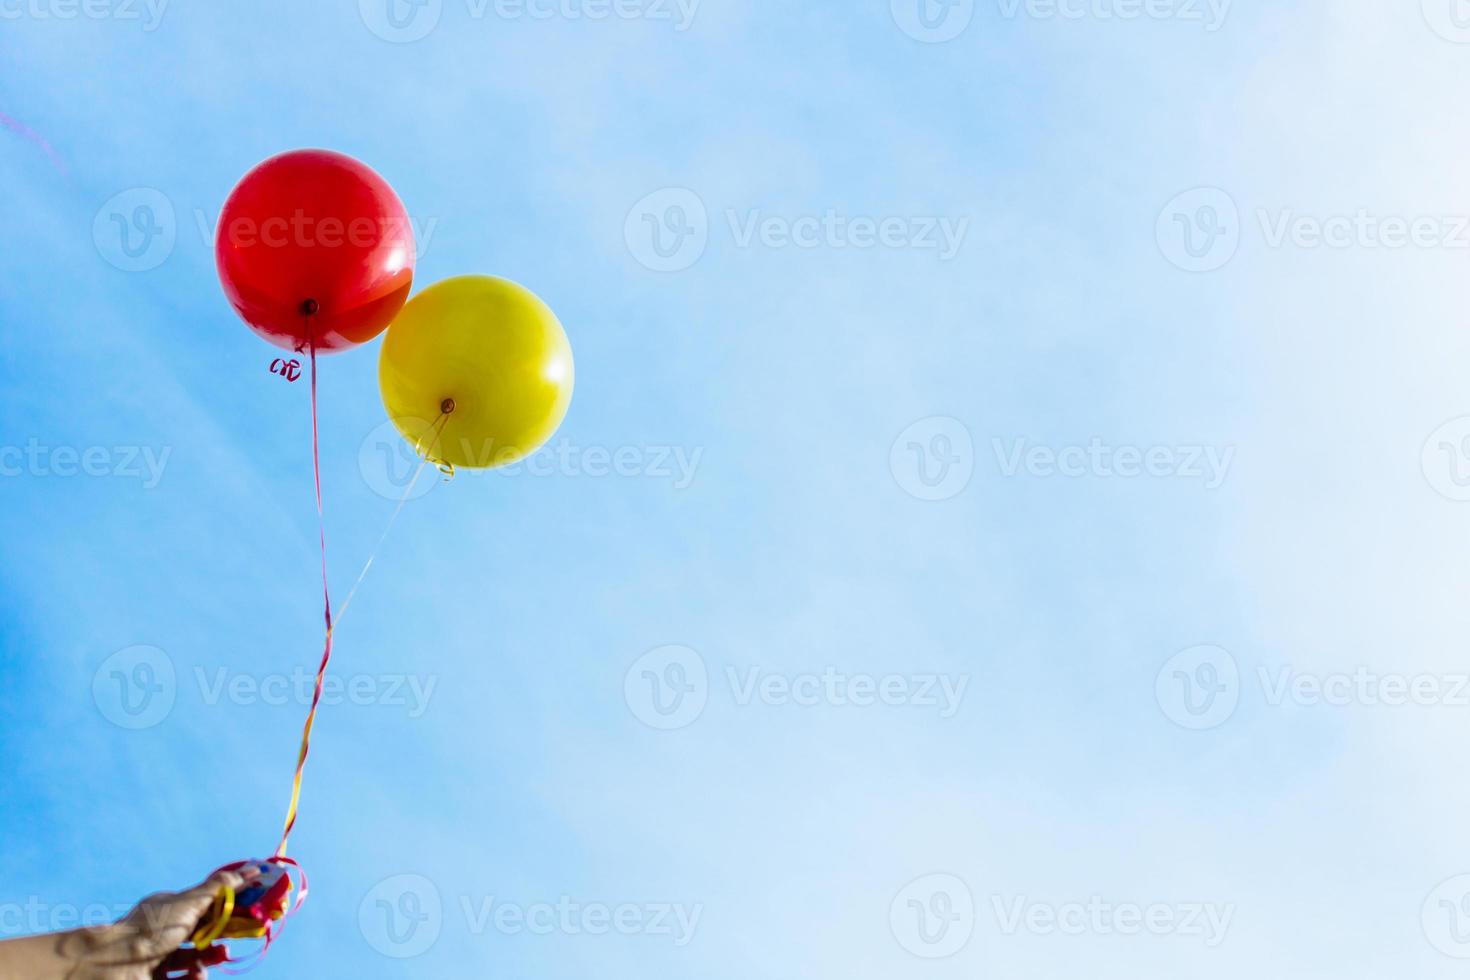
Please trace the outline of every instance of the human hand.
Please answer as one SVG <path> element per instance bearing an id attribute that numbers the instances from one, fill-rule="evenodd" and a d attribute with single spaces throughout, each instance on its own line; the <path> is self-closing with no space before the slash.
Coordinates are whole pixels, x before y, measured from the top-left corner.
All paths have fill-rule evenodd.
<path id="1" fill-rule="evenodd" d="M 253 868 L 245 874 L 221 870 L 192 888 L 177 893 L 161 892 L 145 898 L 122 919 L 112 925 L 32 937 L 0 943 L 0 980 L 167 980 L 173 978 L 204 980 L 208 967 L 224 961 L 226 950 L 217 945 L 205 950 L 181 949 L 210 909 L 223 884 L 237 891 L 260 874 Z"/>

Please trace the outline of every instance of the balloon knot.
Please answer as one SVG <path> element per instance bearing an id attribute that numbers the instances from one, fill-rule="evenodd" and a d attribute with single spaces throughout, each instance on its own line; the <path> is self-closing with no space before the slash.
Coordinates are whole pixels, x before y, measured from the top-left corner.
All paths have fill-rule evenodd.
<path id="1" fill-rule="evenodd" d="M 447 415 L 453 413 L 456 408 L 456 401 L 452 398 L 445 398 L 441 403 L 441 413 Z"/>
<path id="2" fill-rule="evenodd" d="M 301 312 L 306 316 L 313 316 L 320 312 L 320 305 L 316 299 L 306 299 L 301 305 Z"/>

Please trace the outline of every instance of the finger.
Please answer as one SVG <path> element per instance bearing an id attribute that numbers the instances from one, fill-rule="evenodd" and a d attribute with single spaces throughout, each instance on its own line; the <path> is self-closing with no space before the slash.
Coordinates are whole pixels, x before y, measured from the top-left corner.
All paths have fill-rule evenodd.
<path id="1" fill-rule="evenodd" d="M 204 949 L 178 949 L 169 954 L 155 971 L 155 977 L 165 978 L 185 976 L 206 975 L 207 968 L 228 961 L 228 952 L 224 946 L 216 944 Z"/>
<path id="2" fill-rule="evenodd" d="M 190 968 L 196 963 L 206 966 L 215 966 L 228 960 L 228 951 L 224 945 L 216 943 L 204 949 L 192 948 L 183 948 L 175 950 L 165 958 L 162 965 L 171 970 L 181 971 Z"/>
<path id="3" fill-rule="evenodd" d="M 175 976 L 192 969 L 198 955 L 201 951 L 190 949 L 178 949 L 166 956 L 154 972 L 156 977 L 168 977 Z"/>
<path id="4" fill-rule="evenodd" d="M 228 951 L 223 945 L 215 944 L 204 950 L 198 951 L 201 964 L 205 966 L 213 966 L 226 962 L 229 958 Z"/>
<path id="5" fill-rule="evenodd" d="M 143 900 L 129 917 L 151 934 L 176 945 L 183 942 L 212 907 L 222 887 L 226 885 L 237 892 L 243 887 L 247 877 L 232 871 L 221 871 L 213 874 L 198 885 L 180 893 L 160 893 Z"/>
<path id="6" fill-rule="evenodd" d="M 186 921 L 191 924 L 208 911 L 223 887 L 227 887 L 238 893 L 247 881 L 259 876 L 257 871 L 247 876 L 235 871 L 220 871 L 213 874 L 198 885 L 178 894 L 165 904 L 179 917 L 174 921 Z"/>

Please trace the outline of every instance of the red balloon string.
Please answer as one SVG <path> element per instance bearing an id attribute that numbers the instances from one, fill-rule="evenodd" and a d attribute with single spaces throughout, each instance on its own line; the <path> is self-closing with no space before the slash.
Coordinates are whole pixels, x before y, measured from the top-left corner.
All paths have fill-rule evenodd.
<path id="1" fill-rule="evenodd" d="M 314 490 L 319 529 L 325 629 L 323 651 L 316 676 L 313 696 L 303 729 L 289 806 L 280 842 L 271 860 L 293 867 L 301 880 L 295 900 L 278 922 L 264 922 L 263 944 L 244 960 L 237 960 L 226 954 L 220 962 L 231 965 L 219 967 L 223 973 L 237 975 L 249 972 L 263 960 L 285 923 L 300 910 L 308 894 L 305 872 L 296 861 L 286 856 L 288 841 L 297 819 L 302 782 L 315 718 L 323 693 L 325 675 L 333 650 L 333 620 L 328 572 L 324 511 L 321 482 L 317 350 L 311 310 L 315 308 L 314 301 L 304 309 L 310 364 L 310 401 Z M 205 939 L 204 945 L 207 949 L 213 940 Z"/>
<path id="2" fill-rule="evenodd" d="M 310 740 L 315 718 L 323 692 L 324 678 L 333 649 L 333 625 L 328 578 L 325 526 L 321 486 L 319 433 L 317 351 L 310 313 L 306 325 L 309 343 L 311 404 L 312 454 L 316 506 L 318 515 L 324 607 L 325 635 L 323 651 L 315 680 L 313 696 L 303 730 L 291 797 L 281 839 L 275 854 L 278 858 L 285 855 L 288 841 L 297 817 L 303 774 L 310 747 Z"/>

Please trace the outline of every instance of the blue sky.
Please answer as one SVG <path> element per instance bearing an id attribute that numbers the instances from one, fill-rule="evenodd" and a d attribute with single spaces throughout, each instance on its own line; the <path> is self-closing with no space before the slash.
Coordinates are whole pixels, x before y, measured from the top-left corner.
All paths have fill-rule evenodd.
<path id="1" fill-rule="evenodd" d="M 303 145 L 358 155 L 394 184 L 421 234 L 417 286 L 462 273 L 501 274 L 534 289 L 562 318 L 577 356 L 577 396 L 548 454 L 514 473 L 464 474 L 411 500 L 339 632 L 334 670 L 347 693 L 322 711 L 293 851 L 313 873 L 313 896 L 258 975 L 715 977 L 1234 976 L 1452 976 L 1470 950 L 1464 669 L 1470 472 L 1463 99 L 1470 35 L 1446 3 L 966 2 L 838 4 L 471 2 L 206 5 L 0 0 L 0 110 L 53 148 L 0 128 L 3 188 L 0 641 L 0 935 L 110 910 L 275 845 L 321 623 L 305 387 L 267 373 L 274 351 L 234 318 L 215 281 L 209 229 L 233 182 L 262 157 Z M 331 573 L 338 600 L 378 538 L 403 472 L 376 390 L 376 342 L 322 363 L 322 443 Z"/>

